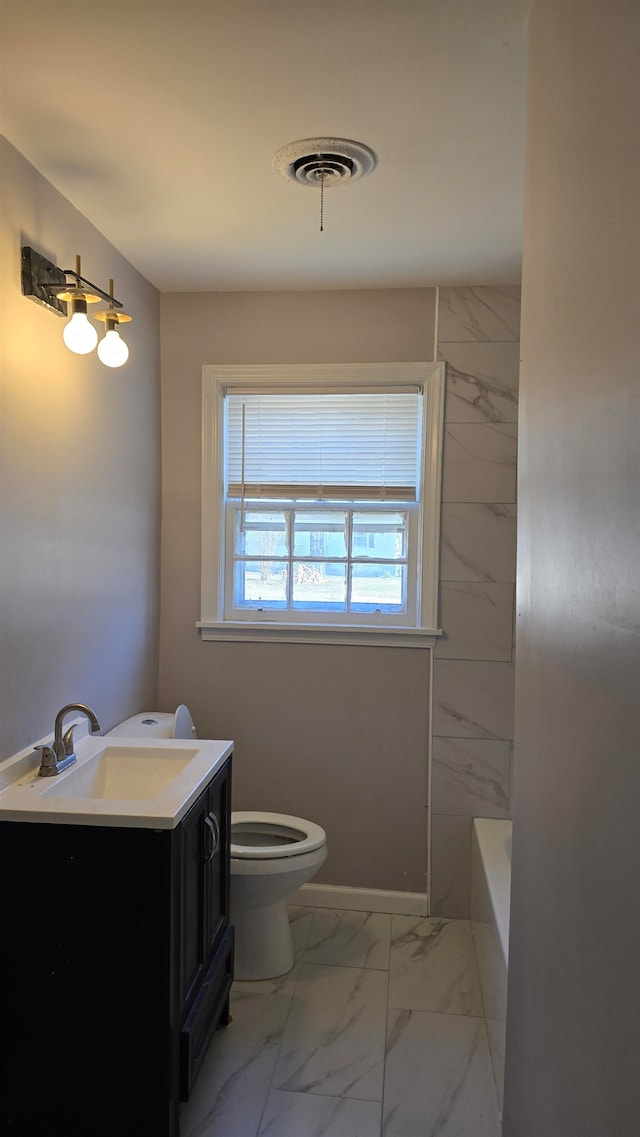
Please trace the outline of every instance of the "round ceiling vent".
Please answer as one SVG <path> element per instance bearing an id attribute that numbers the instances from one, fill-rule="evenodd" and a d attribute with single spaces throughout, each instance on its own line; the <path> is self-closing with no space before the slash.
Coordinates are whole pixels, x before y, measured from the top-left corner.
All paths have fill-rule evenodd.
<path id="1" fill-rule="evenodd" d="M 304 186 L 319 187 L 330 187 L 347 183 L 365 176 L 374 170 L 377 164 L 377 157 L 373 150 L 361 143 L 347 139 L 331 137 L 301 139 L 280 148 L 273 157 L 273 167 L 285 178 Z"/>

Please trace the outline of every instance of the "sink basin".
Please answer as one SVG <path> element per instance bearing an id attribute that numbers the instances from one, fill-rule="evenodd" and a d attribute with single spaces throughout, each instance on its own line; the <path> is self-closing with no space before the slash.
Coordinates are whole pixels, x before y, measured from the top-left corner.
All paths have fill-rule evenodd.
<path id="1" fill-rule="evenodd" d="M 104 747 L 80 766 L 73 767 L 64 775 L 49 779 L 51 783 L 42 793 L 53 798 L 82 798 L 120 801 L 127 800 L 148 800 L 162 793 L 198 753 L 195 748 L 165 749 L 158 747 L 129 747 L 119 745 Z"/>
<path id="2" fill-rule="evenodd" d="M 48 777 L 38 777 L 40 754 L 30 747 L 0 764 L 0 821 L 26 821 L 58 824 L 99 825 L 174 829 L 220 766 L 232 752 L 233 744 L 230 740 L 200 740 L 113 738 L 87 734 L 78 738 L 84 719 L 76 733 L 76 763 L 61 774 Z M 52 743 L 49 736 L 43 743 Z"/>

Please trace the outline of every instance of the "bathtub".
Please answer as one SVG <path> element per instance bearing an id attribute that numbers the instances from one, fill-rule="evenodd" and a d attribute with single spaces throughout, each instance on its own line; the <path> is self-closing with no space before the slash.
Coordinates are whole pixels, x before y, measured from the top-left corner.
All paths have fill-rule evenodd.
<path id="1" fill-rule="evenodd" d="M 499 1108 L 502 1110 L 508 957 L 508 944 L 510 901 L 512 822 L 507 820 L 475 818 L 472 829 L 471 901 L 471 920 L 477 958 Z"/>

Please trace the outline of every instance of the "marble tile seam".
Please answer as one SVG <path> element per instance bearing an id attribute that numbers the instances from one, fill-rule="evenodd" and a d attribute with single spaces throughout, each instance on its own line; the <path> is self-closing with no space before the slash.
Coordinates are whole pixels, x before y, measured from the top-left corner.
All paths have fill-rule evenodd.
<path id="1" fill-rule="evenodd" d="M 441 661 L 452 662 L 487 663 L 511 663 L 514 659 L 513 651 L 510 656 L 506 658 L 485 657 L 469 656 L 446 656 L 442 655 L 435 657 Z M 491 738 L 499 738 L 500 736 L 491 735 Z M 444 735 L 439 735 L 442 737 L 448 737 Z"/>
<path id="2" fill-rule="evenodd" d="M 442 344 L 463 344 L 466 346 L 478 344 L 485 344 L 489 343 L 494 344 L 508 343 L 509 345 L 520 343 L 517 339 L 476 339 L 438 339 L 438 347 Z"/>
<path id="3" fill-rule="evenodd" d="M 347 1098 L 343 1095 L 327 1093 L 319 1093 L 315 1090 L 295 1091 L 286 1091 L 276 1090 L 273 1092 L 292 1093 L 303 1093 L 305 1097 L 315 1097 L 324 1100 L 328 1099 L 337 1101 L 370 1102 L 375 1099 L 365 1098 L 360 1098 L 355 1096 Z"/>
<path id="4" fill-rule="evenodd" d="M 388 1008 L 389 1014 L 394 1013 L 402 1013 L 409 1016 L 416 1015 L 423 1015 L 440 1016 L 444 1018 L 448 1018 L 452 1017 L 472 1020 L 479 1023 L 485 1022 L 487 1017 L 484 1013 L 474 1015 L 459 1011 L 451 1010 L 426 1010 L 421 1008 L 415 1009 L 399 1007 L 390 1004 Z M 386 1031 L 389 1032 L 389 1024 Z"/>
<path id="5" fill-rule="evenodd" d="M 378 966 L 374 967 L 370 966 L 366 967 L 360 964 L 349 964 L 325 961 L 320 962 L 310 959 L 302 958 L 301 962 L 308 966 L 312 966 L 337 968 L 353 970 L 365 970 L 368 972 L 380 972 L 387 973 L 390 967 Z"/>
<path id="6" fill-rule="evenodd" d="M 434 742 L 436 739 L 449 740 L 453 741 L 457 740 L 461 741 L 466 740 L 471 742 L 475 741 L 506 742 L 512 744 L 513 740 L 511 737 L 494 735 L 489 740 L 486 735 L 480 734 L 476 736 L 470 735 L 465 735 L 464 739 L 459 736 L 452 736 L 440 733 L 436 734 L 431 735 Z M 493 661 L 480 661 L 483 662 L 495 662 Z M 471 662 L 477 662 L 475 660 Z"/>
<path id="7" fill-rule="evenodd" d="M 295 973 L 291 994 L 287 996 L 289 999 L 289 1006 L 286 1013 L 280 1034 L 278 1043 L 270 1076 L 268 1082 L 264 1102 L 256 1132 L 256 1137 L 259 1137 L 260 1133 L 262 1129 L 269 1100 L 270 1091 L 274 1088 L 273 1083 L 279 1063 L 286 1031 L 294 1004 L 295 993 L 299 972 L 299 962 L 297 959 L 293 969 Z M 310 929 L 311 923 L 309 920 L 309 928 L 307 932 L 307 939 Z"/>

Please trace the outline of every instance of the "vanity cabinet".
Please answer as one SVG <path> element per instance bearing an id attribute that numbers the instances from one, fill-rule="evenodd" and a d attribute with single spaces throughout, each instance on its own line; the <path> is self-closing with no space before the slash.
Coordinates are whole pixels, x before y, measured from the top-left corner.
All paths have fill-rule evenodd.
<path id="1" fill-rule="evenodd" d="M 179 1101 L 188 1098 L 214 1029 L 229 1022 L 228 1004 L 233 964 L 233 930 L 229 920 L 231 760 L 227 759 L 178 825 L 172 828 L 0 821 L 0 864 L 2 995 L 0 1074 L 0 1116 L 6 1137 L 110 1137 L 117 1132 L 142 1137 L 179 1137 Z"/>

